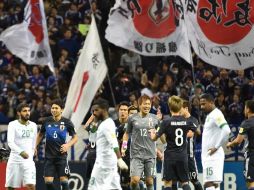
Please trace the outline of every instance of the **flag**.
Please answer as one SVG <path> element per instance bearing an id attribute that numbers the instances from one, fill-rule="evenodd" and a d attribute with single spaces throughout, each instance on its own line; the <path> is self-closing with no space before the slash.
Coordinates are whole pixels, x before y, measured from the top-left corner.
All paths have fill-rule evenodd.
<path id="1" fill-rule="evenodd" d="M 1 33 L 0 39 L 12 53 L 21 59 L 26 63 L 30 65 L 48 65 L 51 71 L 54 72 L 54 68 L 53 63 L 50 46 L 49 45 L 47 28 L 45 15 L 44 11 L 43 0 L 29 0 L 26 5 L 24 12 L 24 19 L 22 23 L 11 26 Z"/>
<path id="2" fill-rule="evenodd" d="M 161 56 L 178 55 L 185 59 L 189 64 L 191 58 L 189 45 L 187 35 L 186 27 L 184 23 L 183 12 L 183 5 L 181 1 L 169 0 L 134 0 L 130 1 L 122 0 L 117 0 L 113 8 L 111 9 L 108 21 L 108 26 L 106 30 L 106 39 L 116 45 L 143 55 L 150 56 Z"/>
<path id="3" fill-rule="evenodd" d="M 107 72 L 107 68 L 100 40 L 97 29 L 95 20 L 92 14 L 92 22 L 87 36 L 76 66 L 67 95 L 67 99 L 65 105 L 63 116 L 69 118 L 73 122 L 78 135 L 82 134 L 79 138 L 84 139 L 84 129 L 80 128 L 83 120 L 89 110 L 93 99 L 97 91 L 101 85 L 105 77 Z M 72 152 L 72 159 L 79 159 L 80 155 L 84 149 L 84 141 L 80 140 L 75 146 L 75 153 Z"/>
<path id="4" fill-rule="evenodd" d="M 210 64 L 219 67 L 235 70 L 244 69 L 254 66 L 254 26 L 253 28 L 254 20 L 254 0 L 224 0 L 220 1 L 216 0 L 185 0 L 185 17 L 188 30 L 188 35 L 195 52 L 201 59 Z"/>

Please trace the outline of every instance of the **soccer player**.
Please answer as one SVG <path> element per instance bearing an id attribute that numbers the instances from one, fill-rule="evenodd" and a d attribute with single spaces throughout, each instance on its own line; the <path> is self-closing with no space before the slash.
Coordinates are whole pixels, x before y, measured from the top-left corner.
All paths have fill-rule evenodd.
<path id="1" fill-rule="evenodd" d="M 195 190 L 203 190 L 201 183 L 198 180 L 198 171 L 195 157 L 194 153 L 195 147 L 195 134 L 196 133 L 200 133 L 199 129 L 198 128 L 199 124 L 198 120 L 194 117 L 190 115 L 190 105 L 188 101 L 184 100 L 183 101 L 183 106 L 181 110 L 181 114 L 186 118 L 189 124 L 193 126 L 194 130 L 195 128 L 196 130 L 194 134 L 194 132 L 190 130 L 187 134 L 188 139 L 187 137 L 188 145 L 187 143 L 188 162 L 189 174 L 190 180 L 194 186 L 195 188 Z"/>
<path id="2" fill-rule="evenodd" d="M 118 119 L 114 121 L 116 126 L 116 133 L 120 148 L 122 145 L 122 139 L 124 134 L 126 130 L 127 123 L 128 117 L 128 112 L 129 104 L 130 103 L 122 101 L 124 102 L 120 102 L 118 110 Z M 121 185 L 123 190 L 128 190 L 130 178 L 129 175 L 129 169 L 128 170 L 120 172 L 120 177 Z M 130 165 L 130 160 L 129 153 L 126 153 L 126 156 L 122 158 L 129 168 Z"/>
<path id="3" fill-rule="evenodd" d="M 246 136 L 247 138 L 247 146 L 245 150 L 245 162 L 244 167 L 245 165 L 244 172 L 245 177 L 247 184 L 247 186 L 249 190 L 254 190 L 254 141 L 254 100 L 248 100 L 245 102 L 245 106 L 244 113 L 247 119 L 243 121 L 240 127 L 239 132 L 236 138 L 232 142 L 228 142 L 227 144 L 227 148 L 232 147 L 233 147 L 242 143 Z"/>
<path id="4" fill-rule="evenodd" d="M 85 185 L 84 190 L 87 190 L 88 188 L 88 183 L 91 177 L 92 170 L 95 163 L 96 157 L 96 134 L 97 128 L 99 124 L 99 123 L 96 119 L 93 114 L 92 114 L 85 124 L 83 128 L 89 132 L 89 142 L 87 146 L 88 153 L 86 159 L 86 174 Z M 93 110 L 93 109 L 94 108 L 90 109 Z"/>
<path id="5" fill-rule="evenodd" d="M 35 147 L 37 131 L 37 126 L 33 121 L 29 121 L 30 115 L 30 108 L 28 104 L 23 103 L 18 105 L 17 110 L 18 119 L 13 121 L 9 123 L 7 136 L 8 146 L 10 147 L 11 151 L 7 165 L 6 172 L 6 182 L 5 187 L 9 190 L 13 190 L 22 186 L 23 183 L 27 190 L 35 190 L 36 178 L 36 173 L 35 164 L 33 160 L 33 157 L 35 153 Z"/>
<path id="6" fill-rule="evenodd" d="M 47 190 L 54 190 L 55 188 L 53 183 L 55 175 L 59 176 L 61 185 L 63 190 L 69 190 L 68 179 L 70 172 L 68 164 L 67 156 L 67 152 L 71 146 L 72 146 L 76 143 L 78 139 L 73 124 L 69 119 L 62 117 L 62 115 L 64 104 L 60 99 L 52 100 L 51 111 L 52 116 L 46 119 L 41 128 L 37 136 L 36 145 L 37 147 L 45 135 L 46 137 L 45 155 L 44 178 L 45 184 Z M 67 143 L 67 134 L 69 134 L 72 138 Z"/>
<path id="7" fill-rule="evenodd" d="M 202 136 L 202 151 L 201 156 L 202 160 L 203 172 L 204 190 L 212 190 L 219 189 L 219 185 L 222 181 L 225 155 L 223 150 L 222 145 L 225 144 L 228 139 L 230 133 L 230 129 L 228 124 L 224 117 L 223 113 L 215 106 L 214 102 L 214 98 L 209 94 L 202 94 L 200 97 L 201 110 L 207 113 Z"/>
<path id="8" fill-rule="evenodd" d="M 127 148 L 127 143 L 129 138 L 129 134 L 131 134 L 130 155 L 131 160 L 130 163 L 130 169 L 131 183 L 130 185 L 133 190 L 139 189 L 139 182 L 142 175 L 144 171 L 146 182 L 147 190 L 153 190 L 153 178 L 155 174 L 156 170 L 156 146 L 155 142 L 151 140 L 148 133 L 150 129 L 155 129 L 159 125 L 159 121 L 156 115 L 149 113 L 151 108 L 151 100 L 149 96 L 143 94 L 138 100 L 139 109 L 139 113 L 133 114 L 128 118 L 128 122 L 127 129 L 123 137 L 123 141 L 121 153 L 122 152 L 123 157 Z"/>
<path id="9" fill-rule="evenodd" d="M 189 174 L 188 167 L 187 143 L 187 134 L 189 130 L 195 130 L 192 125 L 189 124 L 186 118 L 181 115 L 181 111 L 183 103 L 183 101 L 180 97 L 176 96 L 171 96 L 168 101 L 168 105 L 170 109 L 171 117 L 162 121 L 161 126 L 156 134 L 154 130 L 150 130 L 151 134 L 151 139 L 155 141 L 165 133 L 166 138 L 167 146 L 164 152 L 163 174 L 164 186 L 164 190 L 172 190 L 172 184 L 173 180 L 181 183 L 183 190 L 190 190 L 190 187 L 188 183 L 189 179 L 188 174 Z"/>
<path id="10" fill-rule="evenodd" d="M 120 177 L 117 171 L 117 163 L 121 170 L 126 170 L 129 168 L 122 159 L 119 149 L 118 142 L 116 136 L 116 129 L 114 121 L 109 117 L 108 109 L 109 105 L 107 101 L 103 99 L 99 98 L 99 99 L 95 100 L 93 104 L 93 114 L 97 121 L 101 121 L 96 132 L 97 133 L 96 140 L 96 159 L 89 183 L 88 190 L 109 190 L 114 189 L 121 190 L 120 181 Z"/>

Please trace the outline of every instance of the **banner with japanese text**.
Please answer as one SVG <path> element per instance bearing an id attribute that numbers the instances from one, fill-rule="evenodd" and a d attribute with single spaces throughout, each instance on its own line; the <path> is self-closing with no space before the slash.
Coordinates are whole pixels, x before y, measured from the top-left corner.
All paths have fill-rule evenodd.
<path id="1" fill-rule="evenodd" d="M 201 59 L 210 64 L 219 67 L 235 70 L 248 68 L 254 66 L 254 4 L 254 0 L 184 0 L 185 18 L 188 30 L 188 35 L 195 52 Z"/>
<path id="2" fill-rule="evenodd" d="M 190 51 L 186 28 L 183 18 L 183 5 L 181 1 L 169 0 L 127 0 L 117 0 L 115 5 L 111 10 L 108 22 L 108 27 L 106 30 L 106 39 L 116 45 L 143 55 L 150 56 L 159 56 L 178 55 L 185 59 L 188 62 L 190 62 Z"/>

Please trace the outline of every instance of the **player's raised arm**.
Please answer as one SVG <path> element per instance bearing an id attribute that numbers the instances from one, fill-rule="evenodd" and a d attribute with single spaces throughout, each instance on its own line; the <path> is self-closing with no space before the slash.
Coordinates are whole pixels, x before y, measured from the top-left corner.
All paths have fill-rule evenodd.
<path id="1" fill-rule="evenodd" d="M 127 126 L 126 130 L 123 136 L 122 142 L 121 153 L 122 156 L 125 156 L 125 151 L 126 153 L 128 143 L 129 135 L 132 131 L 133 126 L 132 125 L 132 117 L 131 115 L 128 119 Z"/>

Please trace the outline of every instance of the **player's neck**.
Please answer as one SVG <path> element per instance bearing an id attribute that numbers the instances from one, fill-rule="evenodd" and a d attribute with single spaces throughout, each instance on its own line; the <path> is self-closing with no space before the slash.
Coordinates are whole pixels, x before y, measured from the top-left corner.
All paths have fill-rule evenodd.
<path id="1" fill-rule="evenodd" d="M 62 120 L 61 119 L 62 116 L 61 115 L 57 116 L 53 116 L 53 119 L 56 121 Z"/>
<path id="2" fill-rule="evenodd" d="M 18 120 L 20 124 L 21 123 L 23 125 L 28 125 L 29 123 L 28 119 L 27 121 L 25 121 L 21 119 Z"/>
<path id="3" fill-rule="evenodd" d="M 215 109 L 217 108 L 214 106 L 212 106 L 212 107 L 209 113 L 210 113 Z"/>
<path id="4" fill-rule="evenodd" d="M 122 123 L 126 123 L 127 122 L 127 118 L 119 118 L 119 122 Z"/>
<path id="5" fill-rule="evenodd" d="M 109 115 L 108 114 L 104 114 L 106 115 L 103 115 L 102 119 L 103 121 L 107 119 L 108 117 L 109 119 Z"/>
<path id="6" fill-rule="evenodd" d="M 139 115 L 142 117 L 146 117 L 147 115 L 147 113 L 141 112 L 139 112 Z"/>
<path id="7" fill-rule="evenodd" d="M 171 110 L 170 114 L 171 112 L 171 116 L 180 116 L 181 115 L 180 112 L 172 112 Z"/>

